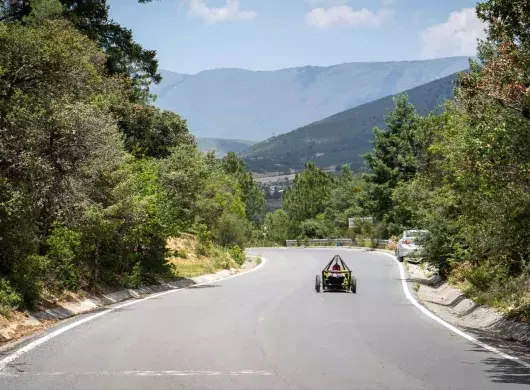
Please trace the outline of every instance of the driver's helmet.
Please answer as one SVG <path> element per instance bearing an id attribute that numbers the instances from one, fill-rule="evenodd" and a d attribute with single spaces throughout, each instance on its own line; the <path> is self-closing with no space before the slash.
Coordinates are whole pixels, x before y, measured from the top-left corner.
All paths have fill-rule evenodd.
<path id="1" fill-rule="evenodd" d="M 339 271 L 341 270 L 341 266 L 337 263 L 335 264 L 334 264 L 332 269 L 335 271 Z"/>

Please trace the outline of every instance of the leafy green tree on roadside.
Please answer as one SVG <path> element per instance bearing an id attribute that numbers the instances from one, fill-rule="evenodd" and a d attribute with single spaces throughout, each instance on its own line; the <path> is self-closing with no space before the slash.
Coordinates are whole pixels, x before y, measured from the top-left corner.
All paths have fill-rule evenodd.
<path id="1" fill-rule="evenodd" d="M 221 166 L 226 173 L 232 175 L 237 179 L 242 191 L 242 198 L 245 204 L 245 208 L 247 219 L 259 225 L 262 223 L 266 210 L 266 204 L 264 191 L 260 188 L 258 184 L 253 178 L 251 172 L 247 171 L 245 164 L 242 159 L 238 158 L 236 154 L 230 151 L 221 161 Z"/>
<path id="2" fill-rule="evenodd" d="M 93 0 L 36 0 L 2 0 L 3 5 L 0 9 L 0 19 L 4 22 L 15 22 L 24 20 L 35 8 L 39 11 L 57 11 L 61 4 L 62 16 L 73 24 L 77 30 L 99 45 L 106 54 L 104 65 L 110 75 L 126 76 L 131 78 L 134 92 L 132 97 L 135 102 L 144 102 L 150 99 L 149 86 L 151 82 L 160 82 L 161 77 L 158 73 L 158 64 L 155 51 L 145 49 L 133 39 L 132 31 L 120 25 L 111 19 L 109 13 L 109 6 L 106 0 L 101 1 Z"/>
<path id="3" fill-rule="evenodd" d="M 188 144 L 184 143 L 173 149 L 171 155 L 159 162 L 159 174 L 161 185 L 163 189 L 164 199 L 163 205 L 164 209 L 164 219 L 171 235 L 175 235 L 183 231 L 189 230 L 195 222 L 196 211 L 196 203 L 200 198 L 205 187 L 212 174 L 208 166 L 206 157 L 198 151 L 194 144 Z"/>
<path id="4" fill-rule="evenodd" d="M 292 185 L 285 191 L 283 207 L 288 215 L 294 230 L 298 229 L 299 225 L 302 221 L 315 218 L 320 214 L 324 213 L 327 202 L 330 196 L 333 183 L 333 177 L 316 167 L 313 162 L 308 162 L 304 170 L 296 175 Z"/>
<path id="5" fill-rule="evenodd" d="M 195 146 L 195 139 L 188 131 L 186 123 L 180 116 L 170 111 L 163 111 L 153 106 L 148 105 L 146 106 L 134 104 L 135 105 L 126 105 L 126 109 L 122 114 L 119 126 L 125 136 L 125 147 L 133 154 L 138 157 L 146 156 L 160 159 L 167 157 L 171 154 L 172 148 L 182 145 L 187 144 Z"/>
<path id="6" fill-rule="evenodd" d="M 121 152 L 121 139 L 109 113 L 92 104 L 92 100 L 98 96 L 106 93 L 103 83 L 102 54 L 94 43 L 81 35 L 66 22 L 45 20 L 40 23 L 23 25 L 16 23 L 0 25 L 0 46 L 2 50 L 0 65 L 0 175 L 5 181 L 30 197 L 38 231 L 46 235 L 54 218 L 76 215 L 76 203 L 84 201 L 91 188 L 88 184 L 90 180 L 99 170 L 115 164 Z"/>
<path id="7" fill-rule="evenodd" d="M 281 245 L 285 245 L 285 241 L 289 238 L 289 216 L 282 208 L 271 213 L 267 213 L 265 217 L 264 224 L 266 239 L 273 242 Z"/>
<path id="8" fill-rule="evenodd" d="M 371 172 L 365 175 L 365 179 L 368 184 L 366 194 L 362 202 L 365 209 L 380 221 L 390 224 L 389 229 L 394 232 L 400 229 L 399 222 L 390 215 L 393 207 L 392 198 L 392 191 L 397 187 L 399 183 L 411 180 L 415 175 L 418 163 L 417 158 L 419 151 L 419 147 L 416 137 L 418 125 L 420 119 L 413 106 L 408 100 L 407 95 L 401 95 L 396 100 L 395 110 L 389 113 L 385 119 L 386 129 L 374 129 L 375 139 L 373 152 L 363 155 Z"/>
<path id="9" fill-rule="evenodd" d="M 343 165 L 339 174 L 336 180 L 336 184 L 332 190 L 326 205 L 325 216 L 326 220 L 330 221 L 335 226 L 337 235 L 342 235 L 348 224 L 348 218 L 356 216 L 363 216 L 363 211 L 359 204 L 364 183 L 359 175 L 354 174 L 348 165 Z"/>

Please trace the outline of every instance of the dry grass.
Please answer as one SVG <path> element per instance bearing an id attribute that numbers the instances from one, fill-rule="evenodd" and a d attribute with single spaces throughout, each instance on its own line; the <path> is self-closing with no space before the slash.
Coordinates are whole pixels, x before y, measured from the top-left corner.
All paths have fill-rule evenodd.
<path id="1" fill-rule="evenodd" d="M 198 254 L 198 240 L 195 236 L 188 234 L 182 234 L 181 236 L 172 238 L 167 241 L 167 248 L 170 254 L 168 261 L 176 277 L 194 277 L 206 274 L 214 273 L 223 269 L 237 268 L 238 266 L 230 256 L 227 251 L 221 248 L 212 247 L 208 254 L 204 256 Z"/>
<path id="2" fill-rule="evenodd" d="M 29 322 L 27 321 L 28 317 L 26 314 L 18 311 L 13 311 L 8 319 L 0 315 L 0 330 L 2 334 L 0 334 L 0 347 L 10 342 L 47 328 L 58 322 L 57 320 L 43 320 L 37 323 Z"/>

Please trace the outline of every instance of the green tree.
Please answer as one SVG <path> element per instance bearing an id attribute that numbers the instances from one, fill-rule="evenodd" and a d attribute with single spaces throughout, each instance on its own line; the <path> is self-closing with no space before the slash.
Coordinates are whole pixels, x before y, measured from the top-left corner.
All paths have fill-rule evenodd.
<path id="1" fill-rule="evenodd" d="M 313 219 L 308 219 L 301 222 L 300 227 L 300 235 L 302 239 L 306 238 L 315 239 L 320 239 L 329 238 L 332 234 L 332 226 L 329 222 L 325 220 L 322 214 Z"/>
<path id="2" fill-rule="evenodd" d="M 281 245 L 285 245 L 285 241 L 289 238 L 289 216 L 283 209 L 279 209 L 272 213 L 268 213 L 265 217 L 264 223 L 264 227 L 267 240 L 277 243 Z"/>
<path id="3" fill-rule="evenodd" d="M 175 148 L 169 157 L 160 161 L 159 164 L 160 168 L 159 172 L 161 185 L 164 192 L 164 219 L 172 235 L 175 235 L 182 231 L 189 230 L 195 221 L 197 202 L 201 197 L 205 195 L 204 189 L 208 186 L 208 181 L 212 176 L 211 168 L 208 165 L 206 157 L 198 151 L 195 145 L 185 143 Z"/>
<path id="4" fill-rule="evenodd" d="M 221 164 L 215 164 L 209 169 L 207 178 L 194 205 L 194 213 L 196 225 L 203 225 L 212 233 L 213 237 L 219 244 L 224 245 L 236 244 L 243 248 L 242 235 L 242 231 L 245 230 L 245 238 L 248 232 L 248 224 L 242 192 L 237 178 L 226 173 Z M 237 238 L 237 242 L 233 241 Z"/>
<path id="5" fill-rule="evenodd" d="M 283 207 L 290 219 L 294 224 L 298 224 L 305 220 L 314 218 L 325 211 L 326 204 L 330 196 L 333 183 L 333 177 L 317 168 L 313 162 L 308 162 L 304 170 L 300 173 L 296 175 L 292 185 L 284 192 L 284 202 Z"/>
<path id="6" fill-rule="evenodd" d="M 133 100 L 138 101 L 146 101 L 149 97 L 149 83 L 154 82 L 160 82 L 161 77 L 158 73 L 158 64 L 155 51 L 143 49 L 133 38 L 132 31 L 121 26 L 110 18 L 108 5 L 106 0 L 101 1 L 93 0 L 86 1 L 80 0 L 60 0 L 61 7 L 63 16 L 68 20 L 83 34 L 98 44 L 107 54 L 104 60 L 105 66 L 110 75 L 130 76 L 134 89 Z M 59 0 L 5 0 L 1 9 L 0 20 L 14 22 L 23 20 L 30 15 L 33 9 L 38 9 L 38 16 L 45 16 L 50 15 L 50 11 L 57 12 Z M 39 3 L 49 3 L 44 6 Z"/>
<path id="7" fill-rule="evenodd" d="M 266 205 L 265 194 L 256 181 L 252 178 L 252 173 L 247 171 L 245 164 L 242 159 L 238 158 L 236 154 L 230 151 L 221 161 L 221 166 L 226 173 L 234 176 L 237 180 L 242 191 L 242 199 L 245 204 L 245 208 L 247 219 L 259 225 L 262 223 L 266 210 Z"/>
<path id="8" fill-rule="evenodd" d="M 125 146 L 130 152 L 138 157 L 147 156 L 145 157 L 163 158 L 168 157 L 171 153 L 172 148 L 184 144 L 189 144 L 195 146 L 195 139 L 188 131 L 186 123 L 180 116 L 170 111 L 163 111 L 150 105 L 144 106 L 135 104 L 133 105 L 127 105 L 119 125 L 125 136 Z"/>
<path id="9" fill-rule="evenodd" d="M 360 206 L 360 199 L 363 189 L 364 184 L 360 176 L 354 174 L 348 165 L 343 165 L 337 178 L 336 183 L 326 204 L 325 218 L 335 226 L 337 235 L 342 235 L 348 224 L 348 218 L 356 216 L 362 216 L 364 212 Z"/>
<path id="10" fill-rule="evenodd" d="M 46 235 L 54 218 L 75 215 L 78 209 L 75 205 L 85 201 L 91 190 L 91 179 L 98 171 L 116 163 L 121 154 L 121 139 L 109 113 L 91 104 L 94 98 L 104 92 L 101 62 L 103 57 L 97 46 L 61 20 L 47 21 L 41 23 L 25 25 L 15 23 L 0 26 L 0 45 L 3 54 L 0 58 L 0 97 L 0 175 L 19 193 L 26 193 L 32 201 L 33 216 L 38 222 L 38 230 Z"/>
<path id="11" fill-rule="evenodd" d="M 392 198 L 392 191 L 397 187 L 399 183 L 411 180 L 415 175 L 418 163 L 419 145 L 416 139 L 418 124 L 420 119 L 413 106 L 408 100 L 407 95 L 400 95 L 396 100 L 396 108 L 385 117 L 386 129 L 374 129 L 375 139 L 373 152 L 363 156 L 371 172 L 365 175 L 365 179 L 368 184 L 366 194 L 363 203 L 364 208 L 368 210 L 370 214 L 379 220 L 391 224 L 390 231 L 400 230 L 399 222 L 390 215 L 393 207 Z"/>

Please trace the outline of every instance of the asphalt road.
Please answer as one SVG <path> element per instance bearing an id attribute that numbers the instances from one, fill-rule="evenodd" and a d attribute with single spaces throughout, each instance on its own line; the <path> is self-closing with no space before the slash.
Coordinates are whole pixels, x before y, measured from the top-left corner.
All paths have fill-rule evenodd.
<path id="1" fill-rule="evenodd" d="M 341 250 L 266 249 L 253 251 L 267 258 L 266 264 L 256 272 L 143 301 L 102 316 L 66 332 L 27 352 L 0 372 L 0 389 L 324 389 L 521 389 L 530 386 L 530 371 L 456 335 L 424 314 L 407 300 L 403 292 L 396 262 L 387 256 L 375 253 Z M 358 293 L 315 293 L 314 277 L 337 251 L 344 258 L 358 279 Z"/>

